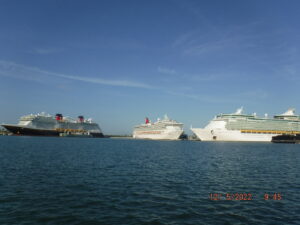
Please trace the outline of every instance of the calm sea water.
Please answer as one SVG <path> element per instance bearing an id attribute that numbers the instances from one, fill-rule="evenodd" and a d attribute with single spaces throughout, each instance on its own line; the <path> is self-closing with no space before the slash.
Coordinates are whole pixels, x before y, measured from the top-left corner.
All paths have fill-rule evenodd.
<path id="1" fill-rule="evenodd" d="M 51 138 L 41 137 L 16 137 L 0 136 L 0 224 L 56 224 L 181 224 L 300 224 L 300 145 L 261 143 L 211 143 L 187 141 L 155 141 L 120 139 Z M 242 200 L 244 195 L 236 195 L 245 193 L 249 200 Z"/>

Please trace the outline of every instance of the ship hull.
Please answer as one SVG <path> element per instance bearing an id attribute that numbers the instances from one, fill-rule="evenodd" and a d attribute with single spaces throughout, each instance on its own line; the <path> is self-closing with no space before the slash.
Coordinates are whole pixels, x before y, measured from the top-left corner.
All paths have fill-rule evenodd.
<path id="1" fill-rule="evenodd" d="M 42 129 L 30 128 L 21 126 L 11 125 L 1 125 L 4 127 L 9 131 L 15 135 L 26 136 L 46 136 L 59 137 L 59 136 L 61 132 L 60 132 L 56 130 Z M 104 137 L 102 133 L 90 133 L 91 136 L 99 138 Z"/>
<path id="2" fill-rule="evenodd" d="M 215 129 L 215 130 L 196 128 L 191 128 L 192 132 L 202 141 L 226 141 L 257 142 L 271 142 L 273 136 L 279 135 L 277 134 L 273 134 L 253 133 L 244 133 L 239 130 L 231 130 L 221 129 L 219 130 Z"/>
<path id="3" fill-rule="evenodd" d="M 181 136 L 183 132 L 182 130 L 174 131 L 168 131 L 159 130 L 155 131 L 135 131 L 133 134 L 133 138 L 138 139 L 143 139 L 160 140 L 178 140 L 180 136 Z"/>

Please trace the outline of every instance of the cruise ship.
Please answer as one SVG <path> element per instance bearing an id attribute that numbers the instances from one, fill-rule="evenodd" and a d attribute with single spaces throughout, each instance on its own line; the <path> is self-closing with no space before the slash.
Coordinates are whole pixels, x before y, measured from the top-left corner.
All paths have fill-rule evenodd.
<path id="1" fill-rule="evenodd" d="M 40 114 L 22 116 L 19 121 L 18 125 L 8 124 L 2 124 L 6 129 L 16 135 L 39 136 L 64 136 L 69 135 L 80 136 L 103 137 L 103 134 L 98 124 L 91 121 L 91 119 L 86 119 L 82 116 L 78 116 L 78 119 L 76 120 L 69 117 L 65 117 L 61 114 L 56 114 L 56 116 L 52 116 L 48 114 L 44 113 L 38 113 Z"/>
<path id="2" fill-rule="evenodd" d="M 180 137 L 183 133 L 183 124 L 170 119 L 169 119 L 166 114 L 163 120 L 159 119 L 155 122 L 153 123 L 147 118 L 145 118 L 145 123 L 137 126 L 134 129 L 133 134 L 133 138 L 140 139 L 144 139 L 165 140 L 176 140 L 180 138 Z"/>
<path id="3" fill-rule="evenodd" d="M 202 141 L 243 141 L 266 142 L 270 142 L 272 139 L 272 137 L 285 134 L 300 134 L 300 116 L 295 114 L 295 109 L 290 109 L 284 113 L 280 115 L 276 115 L 272 118 L 268 118 L 267 114 L 263 117 L 257 117 L 255 113 L 251 115 L 247 114 L 243 114 L 243 108 L 239 108 L 235 113 L 227 114 L 222 114 L 218 115 L 204 128 L 191 128 L 194 134 Z"/>

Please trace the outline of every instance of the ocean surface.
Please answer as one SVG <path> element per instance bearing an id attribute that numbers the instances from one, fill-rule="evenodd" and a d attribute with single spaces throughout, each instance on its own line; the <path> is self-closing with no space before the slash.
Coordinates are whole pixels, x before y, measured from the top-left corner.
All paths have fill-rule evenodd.
<path id="1" fill-rule="evenodd" d="M 115 224 L 229 224 L 300 224 L 300 145 L 290 144 L 255 143 L 214 143 L 190 141 L 157 141 L 117 139 L 61 138 L 0 136 L 0 225 L 68 224 L 72 225 Z"/>

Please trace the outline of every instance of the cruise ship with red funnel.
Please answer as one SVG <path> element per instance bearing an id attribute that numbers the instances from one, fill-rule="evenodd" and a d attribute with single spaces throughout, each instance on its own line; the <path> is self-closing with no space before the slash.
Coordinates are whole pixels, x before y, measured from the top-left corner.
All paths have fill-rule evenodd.
<path id="1" fill-rule="evenodd" d="M 71 134 L 80 136 L 81 135 L 87 135 L 93 137 L 103 137 L 103 134 L 98 124 L 93 122 L 91 119 L 86 119 L 82 116 L 78 116 L 78 119 L 76 120 L 69 117 L 65 117 L 61 114 L 57 114 L 54 116 L 44 113 L 40 113 L 38 114 L 32 114 L 21 117 L 18 124 L 15 125 L 11 124 L 2 124 L 2 126 L 15 135 L 40 136 L 62 136 L 62 134 Z"/>

